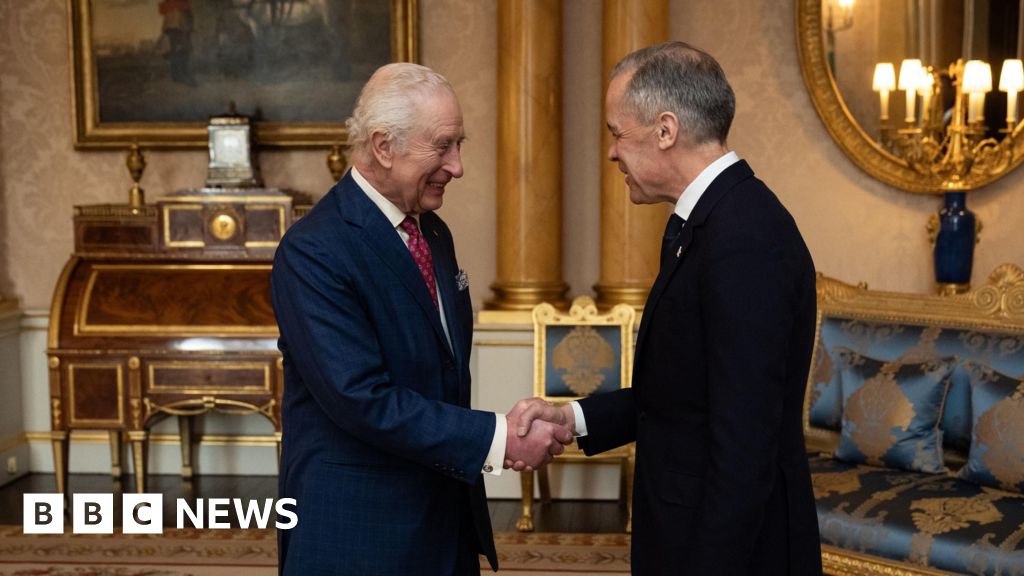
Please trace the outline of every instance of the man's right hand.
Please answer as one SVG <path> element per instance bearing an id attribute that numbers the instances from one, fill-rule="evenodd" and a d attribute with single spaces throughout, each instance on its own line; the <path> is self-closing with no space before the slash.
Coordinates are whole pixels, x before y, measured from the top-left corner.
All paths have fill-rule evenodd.
<path id="1" fill-rule="evenodd" d="M 529 398 L 518 401 L 507 414 L 509 447 L 514 440 L 521 440 L 533 435 L 535 429 L 546 431 L 552 424 L 566 431 L 568 435 L 557 438 L 561 444 L 571 443 L 575 429 L 575 417 L 571 407 L 567 404 L 556 406 L 539 398 Z M 527 471 L 535 469 L 537 465 L 523 459 L 514 457 L 513 450 L 506 449 L 505 468 L 511 468 L 517 471 Z M 559 444 L 557 452 L 549 452 L 553 455 L 559 454 L 565 449 Z M 550 461 L 550 457 L 543 462 Z"/>
<path id="2" fill-rule="evenodd" d="M 507 467 L 515 467 L 516 471 L 533 470 L 551 461 L 554 456 L 564 452 L 564 445 L 573 441 L 573 435 L 564 425 L 543 421 L 534 422 L 526 435 L 520 435 L 517 431 L 517 422 L 513 414 L 507 414 L 506 418 L 508 423 L 507 430 L 505 461 Z"/>

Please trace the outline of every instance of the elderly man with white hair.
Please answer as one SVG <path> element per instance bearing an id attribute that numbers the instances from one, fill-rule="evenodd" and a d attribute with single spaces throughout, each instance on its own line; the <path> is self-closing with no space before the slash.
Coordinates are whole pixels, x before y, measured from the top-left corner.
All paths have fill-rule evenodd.
<path id="1" fill-rule="evenodd" d="M 466 273 L 458 267 L 450 230 L 434 212 L 442 205 L 447 184 L 462 176 L 461 146 L 465 137 L 459 101 L 447 79 L 423 66 L 401 62 L 380 68 L 365 85 L 348 125 L 354 167 L 285 236 L 276 254 L 272 275 L 273 304 L 280 329 L 285 378 L 280 497 L 296 499 L 297 526 L 279 535 L 279 564 L 281 574 L 384 575 L 422 574 L 449 575 L 480 574 L 480 554 L 498 568 L 481 474 L 500 474 L 505 459 L 536 467 L 562 451 L 572 434 L 563 426 L 539 422 L 522 438 L 506 423 L 515 417 L 470 409 L 470 354 L 473 320 Z"/>

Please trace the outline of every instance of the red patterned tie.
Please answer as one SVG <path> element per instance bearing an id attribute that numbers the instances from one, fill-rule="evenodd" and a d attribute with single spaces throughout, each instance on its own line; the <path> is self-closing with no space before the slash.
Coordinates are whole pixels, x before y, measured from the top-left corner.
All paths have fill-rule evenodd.
<path id="1" fill-rule="evenodd" d="M 400 227 L 409 235 L 408 247 L 414 260 L 418 266 L 433 301 L 437 308 L 438 302 L 431 252 L 414 218 L 408 216 L 400 223 Z"/>

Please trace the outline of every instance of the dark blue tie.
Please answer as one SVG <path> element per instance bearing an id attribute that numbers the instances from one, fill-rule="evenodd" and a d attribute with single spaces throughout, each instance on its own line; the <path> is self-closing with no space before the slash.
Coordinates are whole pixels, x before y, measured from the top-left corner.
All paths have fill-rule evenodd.
<path id="1" fill-rule="evenodd" d="M 671 247 L 678 238 L 686 221 L 674 212 L 669 219 L 664 232 L 661 254 L 662 267 L 671 255 Z"/>

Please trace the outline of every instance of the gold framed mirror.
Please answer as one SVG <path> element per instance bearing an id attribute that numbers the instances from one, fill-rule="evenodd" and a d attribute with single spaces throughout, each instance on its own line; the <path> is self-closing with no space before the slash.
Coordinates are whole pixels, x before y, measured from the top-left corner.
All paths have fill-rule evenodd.
<path id="1" fill-rule="evenodd" d="M 1013 22 L 1005 26 L 1006 14 L 990 12 L 990 3 L 971 0 L 903 0 L 796 0 L 797 43 L 802 73 L 815 109 L 835 142 L 857 166 L 880 181 L 906 191 L 927 194 L 971 190 L 987 185 L 1017 167 L 1024 158 L 1024 136 L 1016 105 L 1011 106 L 1007 91 L 1000 91 L 1000 63 L 1006 58 L 1019 58 L 1024 17 L 1017 2 Z M 925 64 L 920 91 L 906 89 L 891 76 L 891 118 L 885 119 L 886 99 L 873 83 L 872 70 L 885 59 L 893 60 L 895 69 L 900 70 L 900 58 L 920 58 Z M 975 114 L 971 84 L 964 72 L 964 62 L 972 58 L 990 60 L 987 94 L 982 98 L 984 115 Z M 942 9 L 951 10 L 951 16 L 943 18 Z M 1013 122 L 1007 119 L 1009 109 L 1014 111 Z M 998 25 L 1010 31 L 997 31 Z"/>

